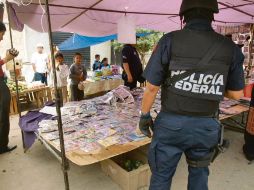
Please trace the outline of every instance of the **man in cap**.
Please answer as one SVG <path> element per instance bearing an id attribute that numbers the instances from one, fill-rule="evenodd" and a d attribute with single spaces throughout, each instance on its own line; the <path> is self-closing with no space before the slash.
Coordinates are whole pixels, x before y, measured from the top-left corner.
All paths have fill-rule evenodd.
<path id="1" fill-rule="evenodd" d="M 152 142 L 149 150 L 149 162 L 152 173 L 150 186 L 150 190 L 166 190 L 170 189 L 172 180 L 178 163 L 183 153 L 185 154 L 188 165 L 189 176 L 188 179 L 188 190 L 208 190 L 208 185 L 209 165 L 213 157 L 215 148 L 219 143 L 221 127 L 219 122 L 217 113 L 219 108 L 219 103 L 225 96 L 234 99 L 238 99 L 243 96 L 244 81 L 243 66 L 244 56 L 238 47 L 229 39 L 215 32 L 212 27 L 211 24 L 214 19 L 214 14 L 219 12 L 217 0 L 183 0 L 180 12 L 180 16 L 186 24 L 183 30 L 172 32 L 163 36 L 152 55 L 143 76 L 147 79 L 147 87 L 144 94 L 139 127 L 142 133 L 151 137 L 151 130 L 153 130 Z M 150 109 L 161 86 L 161 111 L 158 115 L 153 126 L 153 121 L 150 115 Z"/>
<path id="2" fill-rule="evenodd" d="M 47 54 L 43 52 L 44 48 L 43 44 L 42 43 L 38 43 L 36 47 L 37 47 L 37 52 L 35 52 L 32 56 L 31 61 L 33 68 L 34 72 L 35 72 L 34 76 L 34 80 L 37 81 L 42 81 L 40 82 L 47 85 L 47 74 L 49 67 L 49 58 Z"/>

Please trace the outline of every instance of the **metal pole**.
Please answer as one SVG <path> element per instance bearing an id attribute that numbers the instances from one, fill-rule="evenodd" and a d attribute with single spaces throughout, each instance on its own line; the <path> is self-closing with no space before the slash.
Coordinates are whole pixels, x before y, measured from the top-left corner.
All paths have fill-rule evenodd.
<path id="1" fill-rule="evenodd" d="M 69 185 L 68 174 L 69 164 L 67 158 L 66 160 L 64 141 L 64 137 L 63 133 L 62 122 L 60 106 L 60 96 L 59 92 L 57 88 L 57 80 L 55 63 L 53 45 L 52 36 L 52 32 L 50 14 L 48 0 L 46 0 L 45 3 L 46 11 L 48 22 L 48 31 L 50 46 L 51 54 L 51 58 L 52 66 L 54 77 L 54 86 L 56 101 L 56 109 L 58 117 L 58 127 L 60 142 L 61 152 L 62 164 L 62 168 L 64 176 L 65 188 L 67 190 L 69 190 Z"/>
<path id="2" fill-rule="evenodd" d="M 17 102 L 17 106 L 19 117 L 20 119 L 21 117 L 21 112 L 20 103 L 20 99 L 18 87 L 18 82 L 16 74 L 16 64 L 15 59 L 11 60 L 13 61 L 14 77 L 16 86 L 16 92 Z M 11 44 L 11 48 L 15 47 L 13 45 L 12 28 L 11 30 L 10 17 L 9 4 L 6 0 L 6 5 L 8 20 L 10 40 Z M 24 142 L 24 135 L 22 130 L 21 129 L 22 138 L 22 142 L 24 151 L 26 151 L 26 150 Z"/>

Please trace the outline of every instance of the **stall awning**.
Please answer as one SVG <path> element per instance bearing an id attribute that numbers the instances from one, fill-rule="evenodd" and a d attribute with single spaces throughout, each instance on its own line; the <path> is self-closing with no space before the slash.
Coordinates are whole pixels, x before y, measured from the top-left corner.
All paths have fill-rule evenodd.
<path id="1" fill-rule="evenodd" d="M 117 33 L 117 23 L 120 18 L 126 14 L 133 18 L 136 22 L 137 27 L 151 29 L 166 32 L 172 31 L 180 28 L 180 19 L 178 13 L 181 2 L 181 0 L 84 0 L 49 0 L 52 23 L 52 27 L 53 31 L 72 32 L 87 36 L 102 36 L 111 35 Z M 253 0 L 219 0 L 220 9 L 220 13 L 215 17 L 216 21 L 214 24 L 221 25 L 236 25 L 246 23 L 254 23 L 254 4 Z M 12 4 L 13 7 L 17 16 L 16 20 L 18 20 L 22 23 L 38 31 L 47 31 L 47 20 L 44 14 L 43 6 L 39 5 L 39 0 L 33 0 L 31 4 L 25 6 L 21 5 Z"/>
<path id="2" fill-rule="evenodd" d="M 72 36 L 65 41 L 59 45 L 59 49 L 64 51 L 65 50 L 72 50 L 84 48 L 88 47 L 102 43 L 112 40 L 116 40 L 117 38 L 117 34 L 101 37 L 94 37 L 82 36 L 77 34 L 73 34 Z M 142 37 L 152 34 L 150 33 L 138 33 L 137 36 Z"/>

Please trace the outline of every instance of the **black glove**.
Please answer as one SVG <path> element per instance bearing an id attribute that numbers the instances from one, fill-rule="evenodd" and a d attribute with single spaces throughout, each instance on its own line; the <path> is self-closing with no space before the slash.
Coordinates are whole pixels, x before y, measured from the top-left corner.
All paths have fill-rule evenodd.
<path id="1" fill-rule="evenodd" d="M 139 126 L 140 131 L 146 136 L 150 138 L 152 137 L 150 129 L 153 131 L 153 127 L 154 127 L 152 118 L 150 114 L 151 113 L 146 113 L 148 114 L 142 114 L 140 119 Z"/>

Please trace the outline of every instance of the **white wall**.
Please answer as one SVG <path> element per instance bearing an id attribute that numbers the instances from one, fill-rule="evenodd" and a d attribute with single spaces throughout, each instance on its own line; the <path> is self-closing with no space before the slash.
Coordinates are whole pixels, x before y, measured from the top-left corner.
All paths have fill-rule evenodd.
<path id="1" fill-rule="evenodd" d="M 90 50 L 92 51 L 90 52 L 91 58 L 91 69 L 95 59 L 95 55 L 98 54 L 101 56 L 101 61 L 104 57 L 108 58 L 110 65 L 111 63 L 111 42 L 109 41 L 98 45 L 92 46 L 91 46 Z"/>
<path id="2" fill-rule="evenodd" d="M 25 59 L 24 61 L 30 62 L 32 54 L 36 51 L 36 46 L 38 43 L 42 43 L 44 46 L 44 52 L 48 54 L 49 56 L 50 52 L 49 43 L 48 34 L 46 33 L 40 33 L 26 26 L 25 27 L 23 32 L 24 38 L 23 36 L 24 42 L 25 50 L 24 48 L 25 54 Z"/>

